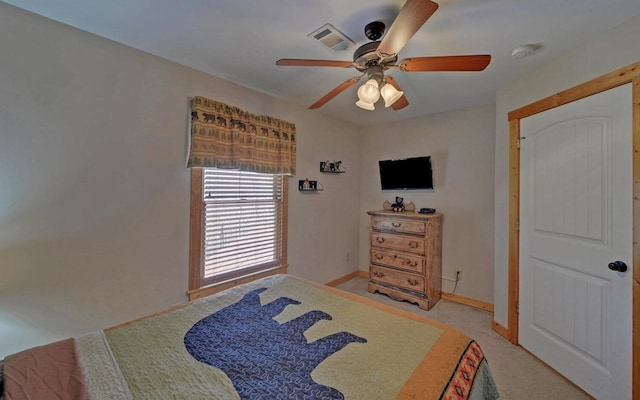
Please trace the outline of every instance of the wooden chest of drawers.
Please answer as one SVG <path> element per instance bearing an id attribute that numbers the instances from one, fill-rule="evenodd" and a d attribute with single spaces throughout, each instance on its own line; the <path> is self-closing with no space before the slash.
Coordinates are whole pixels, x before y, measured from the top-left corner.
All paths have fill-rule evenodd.
<path id="1" fill-rule="evenodd" d="M 421 214 L 409 212 L 401 213 L 386 211 L 368 211 L 371 218 L 369 280 L 368 291 L 372 293 L 378 292 L 383 293 L 396 300 L 404 300 L 418 304 L 420 308 L 429 310 L 440 300 L 441 288 L 441 246 L 442 214 Z"/>

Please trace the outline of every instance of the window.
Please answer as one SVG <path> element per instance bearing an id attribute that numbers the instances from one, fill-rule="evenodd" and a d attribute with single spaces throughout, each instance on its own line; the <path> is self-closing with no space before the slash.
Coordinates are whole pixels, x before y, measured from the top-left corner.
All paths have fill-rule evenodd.
<path id="1" fill-rule="evenodd" d="M 286 272 L 286 247 L 287 179 L 281 175 L 276 175 L 212 168 L 198 169 L 192 168 L 190 262 L 190 299 L 197 298 L 231 286 L 271 274 Z"/>

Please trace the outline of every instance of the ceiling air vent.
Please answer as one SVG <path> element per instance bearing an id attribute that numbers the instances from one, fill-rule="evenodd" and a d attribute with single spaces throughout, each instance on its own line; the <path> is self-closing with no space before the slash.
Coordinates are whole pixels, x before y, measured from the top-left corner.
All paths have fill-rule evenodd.
<path id="1" fill-rule="evenodd" d="M 312 38 L 320 42 L 327 47 L 335 51 L 343 51 L 355 43 L 331 24 L 327 23 L 309 34 L 307 36 Z"/>

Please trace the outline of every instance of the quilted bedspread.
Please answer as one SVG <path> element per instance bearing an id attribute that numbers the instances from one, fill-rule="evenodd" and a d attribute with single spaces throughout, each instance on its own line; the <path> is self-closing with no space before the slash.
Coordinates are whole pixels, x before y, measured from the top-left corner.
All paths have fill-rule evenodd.
<path id="1" fill-rule="evenodd" d="M 187 306 L 113 329 L 76 339 L 77 362 L 85 378 L 86 391 L 90 399 L 345 399 L 499 399 L 498 393 L 482 350 L 476 342 L 448 326 L 325 286 L 315 284 L 287 275 L 277 275 L 242 285 L 191 303 Z M 12 386 L 29 387 L 27 382 L 16 383 L 20 375 L 6 358 L 5 363 L 6 399 L 21 399 L 8 393 Z M 101 359 L 87 360 L 87 354 L 104 354 Z"/>

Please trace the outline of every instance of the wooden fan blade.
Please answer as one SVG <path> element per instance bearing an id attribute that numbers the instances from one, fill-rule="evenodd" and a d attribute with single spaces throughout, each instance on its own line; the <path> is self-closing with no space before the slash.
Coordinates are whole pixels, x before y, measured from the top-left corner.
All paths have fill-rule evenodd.
<path id="1" fill-rule="evenodd" d="M 404 94 L 403 95 L 402 97 L 401 97 L 395 102 L 391 105 L 392 108 L 397 111 L 409 105 L 409 104 L 408 100 Z M 396 81 L 392 76 L 388 75 L 385 78 L 388 84 L 390 84 L 396 88 L 397 90 L 401 91 L 401 89 Z"/>
<path id="2" fill-rule="evenodd" d="M 491 59 L 491 55 L 461 55 L 458 56 L 419 57 L 403 59 L 396 65 L 403 71 L 409 72 L 432 71 L 482 71 L 487 67 Z"/>
<path id="3" fill-rule="evenodd" d="M 397 54 L 406 44 L 417 31 L 431 16 L 438 9 L 438 5 L 432 1 L 428 0 L 407 0 L 385 35 L 377 49 L 378 53 L 385 57 Z"/>
<path id="4" fill-rule="evenodd" d="M 281 66 L 308 66 L 331 67 L 352 67 L 355 63 L 348 61 L 322 60 L 301 59 L 281 59 L 276 62 L 276 65 Z"/>
<path id="5" fill-rule="evenodd" d="M 320 107 L 348 88 L 352 86 L 359 80 L 360 80 L 361 76 L 353 77 L 344 82 L 325 95 L 309 107 L 309 109 L 315 109 Z"/>

